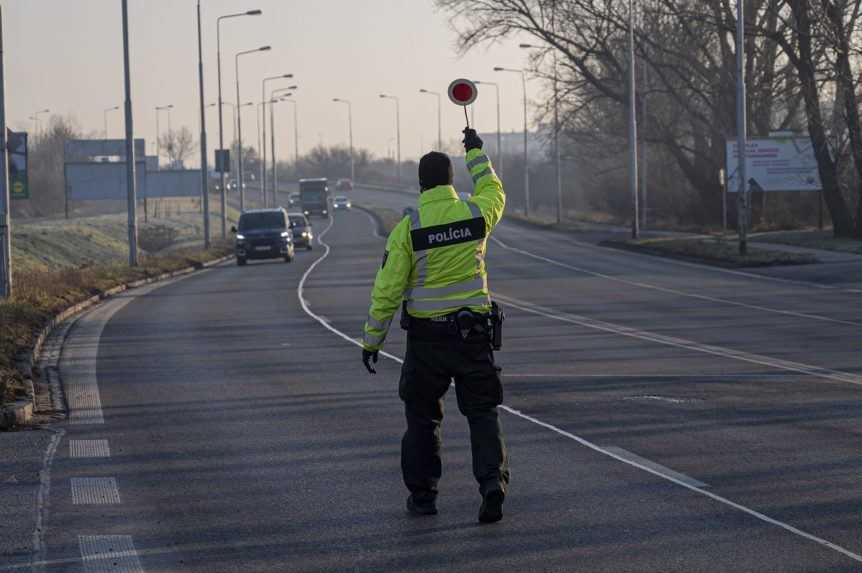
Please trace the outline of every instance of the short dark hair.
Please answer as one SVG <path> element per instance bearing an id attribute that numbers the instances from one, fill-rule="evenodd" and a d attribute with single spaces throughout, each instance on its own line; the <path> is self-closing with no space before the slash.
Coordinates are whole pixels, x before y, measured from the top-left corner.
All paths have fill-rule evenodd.
<path id="1" fill-rule="evenodd" d="M 437 186 L 444 185 L 451 185 L 453 181 L 453 172 L 451 160 L 446 154 L 436 151 L 432 151 L 423 156 L 420 160 L 418 170 L 420 185 L 422 190 L 430 189 Z"/>

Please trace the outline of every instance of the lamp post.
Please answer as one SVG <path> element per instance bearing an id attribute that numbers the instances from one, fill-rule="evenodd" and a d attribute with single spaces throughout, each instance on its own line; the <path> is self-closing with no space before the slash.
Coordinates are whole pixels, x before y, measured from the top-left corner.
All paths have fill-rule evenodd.
<path id="1" fill-rule="evenodd" d="M 243 160 L 242 155 L 243 151 L 242 138 L 242 133 L 241 110 L 238 110 L 237 115 L 238 160 L 238 182 L 240 197 L 240 211 L 244 211 L 244 193 L 243 170 Z M 271 50 L 271 47 L 267 45 L 256 49 L 242 51 L 236 54 L 235 59 L 236 95 L 237 102 L 241 101 L 240 90 L 239 57 L 246 55 Z"/>
<path id="2" fill-rule="evenodd" d="M 503 170 L 502 165 L 503 150 L 502 149 L 501 124 L 500 93 L 499 84 L 494 82 L 482 81 L 474 81 L 478 85 L 490 85 L 494 86 L 496 94 L 496 107 L 497 129 L 497 156 L 495 165 L 495 169 L 498 175 L 502 177 Z"/>
<path id="3" fill-rule="evenodd" d="M 638 141 L 636 87 L 636 81 L 634 29 L 634 0 L 629 0 L 628 43 L 628 50 L 629 60 L 628 64 L 629 118 L 629 150 L 630 156 L 629 181 L 633 211 L 631 233 L 633 239 L 639 238 L 639 211 L 638 188 Z"/>
<path id="4" fill-rule="evenodd" d="M 398 97 L 385 94 L 381 94 L 378 96 L 382 99 L 390 99 L 395 101 L 396 119 L 396 175 L 398 183 L 401 184 L 401 148 L 400 125 L 400 102 Z"/>
<path id="5" fill-rule="evenodd" d="M 261 15 L 262 11 L 257 9 L 244 12 L 225 15 L 217 18 L 217 64 L 218 86 L 218 106 L 219 128 L 219 146 L 220 150 L 224 150 L 223 110 L 221 70 L 220 27 L 223 20 L 228 19 L 245 16 L 254 16 Z M 223 170 L 220 174 L 221 208 L 221 229 L 222 239 L 225 239 L 227 234 L 227 202 L 225 173 Z"/>
<path id="6" fill-rule="evenodd" d="M 298 117 L 297 108 L 298 106 L 296 100 L 285 97 L 283 101 L 293 104 L 294 126 L 294 168 L 296 173 L 298 179 Z"/>
<path id="7" fill-rule="evenodd" d="M 108 113 L 112 111 L 116 111 L 120 109 L 120 106 L 112 106 L 114 107 L 105 108 L 103 111 L 104 126 L 103 139 L 107 140 L 108 136 Z"/>
<path id="8" fill-rule="evenodd" d="M 436 96 L 437 100 L 437 115 L 438 139 L 438 151 L 443 151 L 442 136 L 442 123 L 441 100 L 441 94 L 438 92 L 431 91 L 424 89 L 420 89 L 419 92 L 424 94 Z"/>
<path id="9" fill-rule="evenodd" d="M 520 74 L 522 81 L 523 107 L 523 154 L 524 170 L 525 216 L 529 217 L 530 205 L 529 169 L 528 160 L 528 126 L 527 103 L 526 80 L 526 72 L 521 69 L 516 69 L 500 67 L 493 67 L 494 72 L 508 72 Z"/>
<path id="10" fill-rule="evenodd" d="M 559 100 L 556 50 L 554 50 L 553 57 L 553 112 L 554 116 L 553 129 L 553 150 L 555 165 L 556 207 L 556 222 L 561 224 L 563 207 L 562 192 L 561 153 L 560 154 L 559 135 L 560 128 L 559 119 Z M 523 49 L 532 49 L 536 48 L 541 49 L 541 47 L 523 43 L 518 46 Z"/>
<path id="11" fill-rule="evenodd" d="M 170 105 L 158 106 L 155 107 L 156 117 L 156 136 L 157 158 L 157 169 L 160 165 L 160 129 L 159 125 L 160 113 L 162 111 L 169 110 L 173 108 L 173 104 L 168 104 Z"/>
<path id="12" fill-rule="evenodd" d="M 260 179 L 262 199 L 264 205 L 266 205 L 266 159 L 267 155 L 266 148 L 266 107 L 267 103 L 266 90 L 266 86 L 267 82 L 279 79 L 292 78 L 293 74 L 288 73 L 274 76 L 267 77 L 262 80 L 261 98 L 262 108 L 262 114 L 261 118 L 263 126 L 261 144 L 261 167 L 260 171 L 261 175 Z"/>
<path id="13" fill-rule="evenodd" d="M 134 146 L 133 113 L 131 95 L 130 58 L 128 17 L 128 0 L 122 0 L 123 59 L 124 63 L 124 83 L 125 101 L 124 105 L 125 117 L 125 148 L 127 199 L 127 220 L 129 255 L 129 265 L 133 267 L 138 265 L 137 250 L 136 197 L 135 151 Z"/>
<path id="14" fill-rule="evenodd" d="M 50 113 L 50 109 L 45 109 L 34 112 L 33 116 L 31 116 L 34 121 L 34 135 L 37 136 L 39 135 L 41 130 L 40 128 L 39 115 L 44 114 Z"/>
<path id="15" fill-rule="evenodd" d="M 333 98 L 333 102 L 345 104 L 348 110 L 348 129 L 350 153 L 350 164 L 351 182 L 355 181 L 355 164 L 353 140 L 352 117 L 352 105 L 350 101 L 342 98 Z"/>
<path id="16" fill-rule="evenodd" d="M 272 168 L 272 174 L 271 176 L 273 188 L 273 206 L 278 207 L 277 163 L 277 158 L 275 140 L 275 119 L 274 114 L 275 104 L 285 101 L 284 97 L 279 99 L 270 99 L 270 125 Z M 288 91 L 287 96 L 292 95 L 292 93 Z"/>
<path id="17" fill-rule="evenodd" d="M 209 191 L 206 122 L 205 111 L 204 77 L 203 64 L 201 10 L 200 0 L 197 0 L 197 19 L 199 79 L 199 100 L 201 125 L 200 144 L 200 161 L 202 193 L 202 205 L 204 229 L 204 245 L 205 249 L 210 249 L 210 229 Z"/>
<path id="18" fill-rule="evenodd" d="M 4 151 L 0 156 L 0 298 L 10 298 L 12 293 L 11 229 L 10 204 L 10 193 L 8 173 L 8 155 Z M 7 137 L 5 98 L 5 78 L 4 31 L 2 13 L 4 7 L 0 6 L 0 149 L 6 150 L 8 142 Z"/>
<path id="19" fill-rule="evenodd" d="M 737 175 L 738 179 L 738 210 L 737 219 L 739 250 L 740 255 L 747 256 L 747 243 L 749 208 L 746 156 L 747 132 L 747 117 L 745 64 L 746 60 L 744 36 L 745 32 L 744 15 L 744 2 L 740 0 L 737 4 L 737 43 L 736 47 L 737 55 L 737 96 L 736 109 L 738 161 Z"/>

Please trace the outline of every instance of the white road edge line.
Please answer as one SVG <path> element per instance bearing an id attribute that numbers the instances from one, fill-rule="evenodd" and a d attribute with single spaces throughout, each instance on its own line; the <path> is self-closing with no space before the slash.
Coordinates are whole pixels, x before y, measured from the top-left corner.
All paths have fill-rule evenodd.
<path id="1" fill-rule="evenodd" d="M 494 292 L 495 296 L 511 307 L 554 320 L 575 324 L 580 326 L 675 347 L 769 367 L 781 370 L 799 373 L 838 382 L 862 386 L 862 377 L 850 373 L 746 352 L 712 345 L 707 345 L 684 339 L 654 333 L 569 313 L 558 313 L 549 309 Z"/>
<path id="2" fill-rule="evenodd" d="M 36 500 L 36 516 L 34 532 L 32 536 L 34 549 L 31 561 L 31 570 L 36 573 L 44 570 L 44 562 L 46 554 L 44 539 L 45 528 L 44 524 L 47 518 L 50 502 L 51 468 L 57 450 L 65 434 L 65 429 L 48 429 L 54 434 L 51 439 L 44 455 L 42 467 L 39 473 L 40 483 Z"/>
<path id="3" fill-rule="evenodd" d="M 652 469 L 664 476 L 674 478 L 687 484 L 699 488 L 705 488 L 710 487 L 705 483 L 700 481 L 692 477 L 642 457 L 634 453 L 619 447 L 609 446 L 604 446 L 605 450 L 631 461 Z"/>
<path id="4" fill-rule="evenodd" d="M 687 483 L 614 453 L 585 439 L 505 405 L 501 405 L 500 409 L 571 440 L 589 449 L 673 483 L 758 519 L 846 556 L 855 561 L 862 563 L 862 556 L 827 540 L 806 532 L 789 524 L 770 517 L 757 511 L 699 487 Z M 297 288 L 298 297 L 303 310 L 325 328 L 340 338 L 361 348 L 361 342 L 349 336 L 322 320 L 310 310 L 304 296 L 304 287 L 306 281 L 315 268 L 329 256 L 331 249 L 322 239 L 334 224 L 331 217 L 330 223 L 317 239 L 319 244 L 325 248 L 324 253 L 310 265 L 301 278 Z M 381 350 L 380 354 L 402 365 L 403 359 Z"/>
<path id="5" fill-rule="evenodd" d="M 697 294 L 652 284 L 634 281 L 590 270 L 565 263 L 518 248 L 509 246 L 495 237 L 489 238 L 504 249 L 556 266 L 584 274 L 632 286 L 695 299 L 741 307 L 770 313 L 851 326 L 862 326 L 862 322 L 847 321 L 814 314 L 778 309 L 726 299 Z"/>

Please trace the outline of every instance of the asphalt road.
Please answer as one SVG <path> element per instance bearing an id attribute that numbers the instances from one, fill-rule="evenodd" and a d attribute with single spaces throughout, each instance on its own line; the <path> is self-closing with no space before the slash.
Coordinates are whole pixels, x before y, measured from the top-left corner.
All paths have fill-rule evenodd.
<path id="1" fill-rule="evenodd" d="M 366 316 L 369 290 L 385 244 L 363 211 L 337 213 L 330 228 L 318 222 L 321 244 L 292 263 L 266 262 L 221 267 L 148 291 L 119 298 L 80 319 L 71 334 L 60 365 L 73 410 L 52 466 L 40 568 L 55 571 L 862 571 L 862 459 L 858 456 L 862 413 L 862 305 L 855 280 L 815 280 L 786 271 L 779 275 L 732 272 L 601 248 L 592 241 L 507 223 L 500 227 L 488 256 L 491 287 L 509 313 L 504 351 L 499 354 L 506 386 L 504 423 L 514 476 L 503 523 L 477 526 L 478 493 L 471 477 L 467 428 L 450 395 L 444 427 L 444 475 L 437 517 L 417 519 L 405 515 L 398 454 L 403 418 L 396 387 L 404 336 L 393 330 L 376 378 L 364 373 L 354 341 Z M 410 201 L 403 195 L 357 190 L 353 201 L 399 208 Z"/>

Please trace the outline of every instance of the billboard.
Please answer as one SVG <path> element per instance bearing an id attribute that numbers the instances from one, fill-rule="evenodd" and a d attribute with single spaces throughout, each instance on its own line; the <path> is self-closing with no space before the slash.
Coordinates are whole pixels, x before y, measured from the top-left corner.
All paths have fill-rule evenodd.
<path id="1" fill-rule="evenodd" d="M 67 198 L 71 200 L 127 200 L 126 181 L 126 162 L 67 162 L 64 167 Z M 144 161 L 136 161 L 136 170 L 137 192 L 138 198 L 143 198 L 143 192 L 146 188 L 147 174 Z"/>
<path id="2" fill-rule="evenodd" d="M 149 198 L 188 197 L 201 198 L 201 172 L 197 170 L 160 170 L 147 173 L 145 194 Z"/>
<path id="3" fill-rule="evenodd" d="M 751 189 L 769 192 L 798 191 L 821 191 L 821 184 L 816 160 L 810 138 L 806 137 L 772 137 L 748 140 L 746 148 L 746 169 Z M 736 141 L 727 140 L 726 150 L 727 192 L 735 192 L 739 191 L 738 171 L 738 147 Z"/>
<path id="4" fill-rule="evenodd" d="M 71 162 L 78 161 L 83 161 L 95 157 L 125 157 L 126 152 L 125 149 L 126 143 L 125 139 L 107 139 L 103 140 L 77 139 L 71 139 L 64 142 L 64 156 L 66 160 Z M 144 157 L 145 153 L 145 143 L 144 139 L 135 139 L 134 142 L 136 161 Z"/>
<path id="5" fill-rule="evenodd" d="M 13 132 L 8 129 L 8 154 L 10 197 L 12 200 L 21 199 L 30 199 L 28 175 L 28 134 L 23 132 Z"/>

